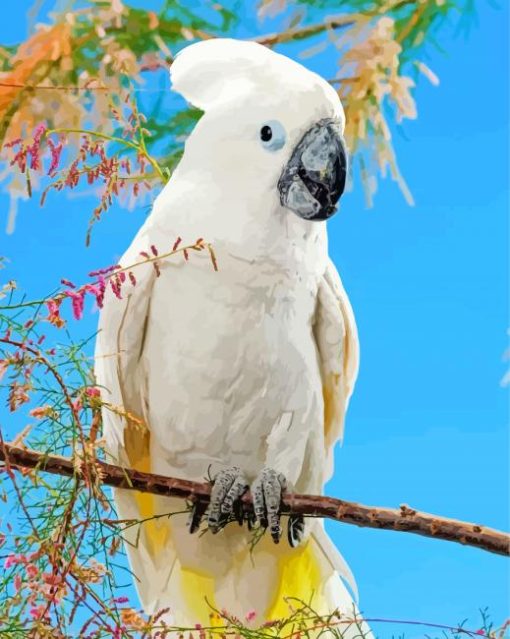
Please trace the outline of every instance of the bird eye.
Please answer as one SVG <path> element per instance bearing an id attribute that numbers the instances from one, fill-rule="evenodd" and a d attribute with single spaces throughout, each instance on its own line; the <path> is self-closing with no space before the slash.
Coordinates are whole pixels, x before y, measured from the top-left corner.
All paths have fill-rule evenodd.
<path id="1" fill-rule="evenodd" d="M 286 133 L 284 128 L 280 122 L 276 121 L 271 121 L 264 123 L 260 129 L 259 135 L 262 146 L 269 151 L 275 151 L 279 150 L 284 146 L 286 139 Z"/>
<path id="2" fill-rule="evenodd" d="M 271 140 L 272 138 L 272 130 L 270 126 L 266 125 L 264 125 L 261 129 L 260 135 L 261 139 L 263 142 L 267 142 Z"/>

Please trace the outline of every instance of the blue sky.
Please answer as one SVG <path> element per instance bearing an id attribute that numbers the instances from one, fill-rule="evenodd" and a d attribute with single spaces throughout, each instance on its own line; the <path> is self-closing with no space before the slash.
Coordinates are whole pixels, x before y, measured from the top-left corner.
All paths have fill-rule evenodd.
<path id="1" fill-rule="evenodd" d="M 419 117 L 394 133 L 400 165 L 417 202 L 409 208 L 393 182 L 382 182 L 373 209 L 366 209 L 359 183 L 344 197 L 341 213 L 329 223 L 331 253 L 340 270 L 358 320 L 362 354 L 360 375 L 348 416 L 344 446 L 336 454 L 336 473 L 327 490 L 329 494 L 373 505 L 396 506 L 403 502 L 421 510 L 509 529 L 509 484 L 508 395 L 499 383 L 506 370 L 503 355 L 507 345 L 508 311 L 508 2 L 501 0 L 499 8 L 479 0 L 478 21 L 467 38 L 448 29 L 441 40 L 446 53 L 432 52 L 427 61 L 442 80 L 438 88 L 421 79 L 416 93 Z M 468 617 L 471 626 L 478 627 L 477 608 L 488 606 L 496 623 L 510 614 L 509 562 L 505 558 L 447 543 L 414 536 L 330 523 L 326 526 L 356 575 L 361 597 L 360 606 L 368 617 L 420 619 L 452 625 Z M 31 298 L 51 291 L 63 275 L 80 282 L 92 267 L 115 262 L 143 220 L 146 212 L 113 210 L 96 229 L 91 249 L 84 250 L 83 239 L 93 200 L 81 194 L 73 198 L 51 197 L 43 210 L 34 201 L 22 204 L 14 234 L 7 237 L 0 229 L 0 253 L 13 261 L 6 276 L 16 278 Z M 26 34 L 25 11 L 32 4 L 21 0 L 4 8 L 0 29 L 0 43 L 16 42 Z M 327 53 L 307 63 L 327 77 L 332 62 Z M 97 317 L 92 314 L 72 330 L 78 335 L 93 332 Z M 8 201 L 5 195 L 0 196 L 0 227 L 5 226 Z M 379 627 L 381 635 L 397 634 L 402 628 Z M 406 630 L 406 636 L 420 636 L 420 632 Z"/>

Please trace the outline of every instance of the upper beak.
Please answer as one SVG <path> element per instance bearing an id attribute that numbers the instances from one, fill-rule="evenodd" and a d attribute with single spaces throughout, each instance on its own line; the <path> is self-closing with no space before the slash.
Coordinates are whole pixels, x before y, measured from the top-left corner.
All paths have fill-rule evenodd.
<path id="1" fill-rule="evenodd" d="M 290 209 L 302 218 L 315 221 L 329 219 L 335 212 L 335 207 L 345 188 L 347 169 L 347 156 L 338 123 L 331 119 L 325 119 L 318 122 L 307 131 L 295 148 L 279 179 L 278 186 L 281 204 Z"/>

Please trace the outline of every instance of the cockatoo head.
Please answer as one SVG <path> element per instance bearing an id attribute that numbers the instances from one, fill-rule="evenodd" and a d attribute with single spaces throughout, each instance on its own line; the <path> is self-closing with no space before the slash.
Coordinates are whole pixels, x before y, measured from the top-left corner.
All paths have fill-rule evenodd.
<path id="1" fill-rule="evenodd" d="M 297 63 L 257 43 L 230 39 L 214 39 L 191 45 L 178 54 L 171 68 L 172 87 L 192 104 L 203 110 L 204 114 L 187 141 L 184 158 L 194 167 L 201 166 L 222 182 L 222 189 L 230 188 L 256 198 L 255 191 L 270 192 L 277 206 L 292 211 L 306 221 L 327 220 L 335 211 L 337 203 L 344 190 L 347 170 L 347 155 L 342 136 L 345 118 L 341 103 L 336 92 L 326 81 Z"/>

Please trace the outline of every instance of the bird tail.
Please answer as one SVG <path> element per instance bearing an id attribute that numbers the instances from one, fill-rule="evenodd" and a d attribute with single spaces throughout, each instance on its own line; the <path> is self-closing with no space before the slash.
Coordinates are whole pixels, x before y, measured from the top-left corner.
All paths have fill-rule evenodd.
<path id="1" fill-rule="evenodd" d="M 168 609 L 163 618 L 170 625 L 192 628 L 198 623 L 207 626 L 225 622 L 215 618 L 215 611 L 225 610 L 249 626 L 256 627 L 268 621 L 288 619 L 296 609 L 307 610 L 312 615 L 327 616 L 338 610 L 341 619 L 335 618 L 336 629 L 342 637 L 371 637 L 369 628 L 361 619 L 356 603 L 357 591 L 351 571 L 325 531 L 321 522 L 314 521 L 310 536 L 299 546 L 291 549 L 283 540 L 277 547 L 266 534 L 253 545 L 247 529 L 231 524 L 212 538 L 211 533 L 189 535 L 186 514 L 165 515 L 182 511 L 180 500 L 142 495 L 133 491 L 115 490 L 115 496 L 119 517 L 124 520 L 143 520 L 141 525 L 128 526 L 123 535 L 141 603 L 146 613 L 153 614 L 163 609 Z M 345 583 L 350 586 L 352 596 Z"/>

